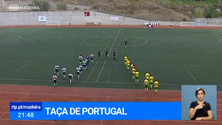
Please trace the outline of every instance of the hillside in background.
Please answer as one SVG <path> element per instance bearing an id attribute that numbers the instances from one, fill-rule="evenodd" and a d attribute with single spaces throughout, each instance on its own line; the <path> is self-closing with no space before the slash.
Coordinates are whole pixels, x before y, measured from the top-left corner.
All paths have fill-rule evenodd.
<path id="1" fill-rule="evenodd" d="M 220 12 L 222 8 L 222 0 L 63 0 L 64 2 L 74 4 L 85 5 L 93 7 L 91 8 L 93 9 L 101 12 L 105 12 L 115 14 L 132 17 L 144 19 L 149 20 L 182 20 L 187 21 L 185 20 L 190 20 L 194 17 L 198 18 L 199 17 L 215 18 L 222 17 L 222 12 Z M 55 2 L 62 1 L 60 0 L 52 0 Z"/>
<path id="2" fill-rule="evenodd" d="M 209 18 L 221 18 L 222 16 L 222 11 L 221 13 L 222 5 L 222 0 L 34 0 L 35 2 L 38 1 L 42 4 L 45 3 L 49 3 L 48 6 L 52 6 L 48 10 L 84 10 L 90 10 L 102 12 L 119 15 L 131 17 L 148 20 L 158 20 L 181 21 L 192 20 L 192 18 L 198 18 L 202 17 Z M 17 0 L 4 0 L 7 1 L 19 1 Z M 33 0 L 22 0 L 24 1 L 28 1 L 33 2 Z M 65 7 L 63 6 L 68 5 Z"/>

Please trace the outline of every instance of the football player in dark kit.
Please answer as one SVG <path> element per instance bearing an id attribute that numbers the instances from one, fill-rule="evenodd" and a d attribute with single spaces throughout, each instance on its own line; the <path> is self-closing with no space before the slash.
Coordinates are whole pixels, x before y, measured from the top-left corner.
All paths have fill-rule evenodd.
<path id="1" fill-rule="evenodd" d="M 113 54 L 113 58 L 115 61 L 116 56 L 116 52 L 114 50 Z"/>
<path id="2" fill-rule="evenodd" d="M 126 49 L 127 46 L 127 41 L 126 39 L 124 43 Z"/>
<path id="3" fill-rule="evenodd" d="M 105 54 L 107 60 L 108 57 L 108 51 L 106 49 Z"/>
<path id="4" fill-rule="evenodd" d="M 98 57 L 100 60 L 101 53 L 99 49 L 98 53 Z"/>
<path id="5" fill-rule="evenodd" d="M 190 106 L 189 117 L 191 120 L 212 120 L 213 118 L 213 116 L 211 108 L 210 103 L 209 103 L 205 101 L 204 102 L 205 90 L 202 88 L 197 88 L 196 92 L 195 93 L 197 100 L 198 101 L 195 101 L 191 102 Z"/>

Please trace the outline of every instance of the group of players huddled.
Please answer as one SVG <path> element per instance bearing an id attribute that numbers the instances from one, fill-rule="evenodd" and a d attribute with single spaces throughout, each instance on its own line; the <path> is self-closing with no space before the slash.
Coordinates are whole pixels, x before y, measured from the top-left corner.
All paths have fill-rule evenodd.
<path id="1" fill-rule="evenodd" d="M 92 63 L 93 63 L 94 55 L 95 54 L 91 53 L 90 56 L 86 56 L 85 60 L 82 55 L 79 55 L 79 65 L 76 67 L 77 79 L 80 79 L 81 74 L 82 76 L 82 71 L 85 70 L 87 70 L 87 66 L 89 65 L 90 58 Z M 59 66 L 57 63 L 54 67 L 54 76 L 53 74 L 52 78 L 54 85 L 54 87 L 57 86 L 57 81 L 59 74 Z M 65 80 L 66 76 L 66 71 L 67 69 L 64 65 L 61 69 L 63 74 L 63 77 Z M 73 74 L 69 73 L 71 74 L 68 74 L 69 78 L 69 84 L 71 85 L 73 81 Z"/>
<path id="2" fill-rule="evenodd" d="M 137 83 L 139 82 L 139 71 L 135 69 L 137 68 L 135 66 L 133 63 L 132 64 L 126 55 L 124 57 L 125 63 L 127 70 L 131 70 L 132 80 L 136 81 L 134 82 Z"/>
<path id="3" fill-rule="evenodd" d="M 153 89 L 153 85 L 154 85 L 155 93 L 157 93 L 159 89 L 159 83 L 156 79 L 154 83 L 154 77 L 152 76 L 148 73 L 146 73 L 145 76 L 144 84 L 145 90 L 147 93 L 149 89 L 150 90 Z M 131 69 L 132 80 L 136 81 L 135 82 L 135 83 L 139 83 L 139 71 L 138 71 L 133 63 L 132 64 L 126 55 L 124 57 L 125 63 L 127 70 L 130 70 Z"/>
<path id="4" fill-rule="evenodd" d="M 147 72 L 145 75 L 144 85 L 145 89 L 145 90 L 147 93 L 149 89 L 153 89 L 153 85 L 154 87 L 155 93 L 157 93 L 159 89 L 159 83 L 156 79 L 154 83 L 154 77 L 152 76 Z"/>

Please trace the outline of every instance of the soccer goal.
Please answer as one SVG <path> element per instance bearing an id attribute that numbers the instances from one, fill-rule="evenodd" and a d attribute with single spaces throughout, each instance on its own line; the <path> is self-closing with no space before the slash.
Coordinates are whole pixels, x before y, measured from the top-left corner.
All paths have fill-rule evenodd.
<path id="1" fill-rule="evenodd" d="M 6 22 L 4 22 L 0 21 L 0 29 L 4 29 L 7 28 Z"/>
<path id="2" fill-rule="evenodd" d="M 46 21 L 46 24 L 47 26 L 54 25 L 60 26 L 60 22 L 58 21 Z"/>
<path id="3" fill-rule="evenodd" d="M 195 22 L 181 22 L 181 26 L 191 26 L 195 27 L 196 26 Z"/>

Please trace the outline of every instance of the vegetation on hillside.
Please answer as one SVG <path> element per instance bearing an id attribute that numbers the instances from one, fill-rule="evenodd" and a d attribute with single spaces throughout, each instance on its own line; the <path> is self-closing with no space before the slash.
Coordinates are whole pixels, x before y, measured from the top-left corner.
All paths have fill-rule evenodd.
<path id="1" fill-rule="evenodd" d="M 199 18 L 197 17 L 214 18 L 218 18 L 222 17 L 222 12 L 220 12 L 222 8 L 222 0 L 61 0 L 63 1 L 70 4 L 75 4 L 91 6 L 93 10 L 104 12 L 126 16 L 145 19 L 150 20 L 184 20 L 182 21 L 190 20 L 194 17 Z M 55 2 L 62 1 L 60 0 L 52 0 Z"/>
<path id="2" fill-rule="evenodd" d="M 39 7 L 41 11 L 48 11 L 50 6 L 49 2 L 48 1 L 40 0 L 33 0 L 32 3 L 29 4 L 29 6 L 34 6 L 32 5 L 37 6 Z M 35 10 L 38 11 L 40 10 Z"/>
<path id="3" fill-rule="evenodd" d="M 222 16 L 222 12 L 220 12 L 222 9 L 222 0 L 163 0 L 166 1 L 170 5 L 179 5 L 174 7 L 176 8 L 172 8 L 176 11 L 180 11 L 182 7 L 187 7 L 188 10 L 189 8 L 190 14 L 187 15 L 193 17 L 197 17 L 214 18 L 221 18 Z"/>
<path id="4" fill-rule="evenodd" d="M 67 10 L 67 4 L 63 2 L 57 2 L 56 5 L 58 10 Z"/>
<path id="5" fill-rule="evenodd" d="M 47 3 L 50 1 L 55 2 L 58 10 L 70 10 L 67 7 L 68 4 L 91 6 L 92 10 L 97 11 L 113 14 L 131 17 L 149 20 L 172 20 L 170 21 L 177 20 L 179 21 L 184 20 L 182 21 L 190 20 L 193 18 L 199 18 L 197 17 L 204 18 L 221 18 L 222 16 L 222 0 L 34 0 L 34 1 L 35 5 L 39 5 L 41 10 L 48 10 L 49 6 Z M 74 10 L 78 10 L 76 9 L 71 9 Z"/>

